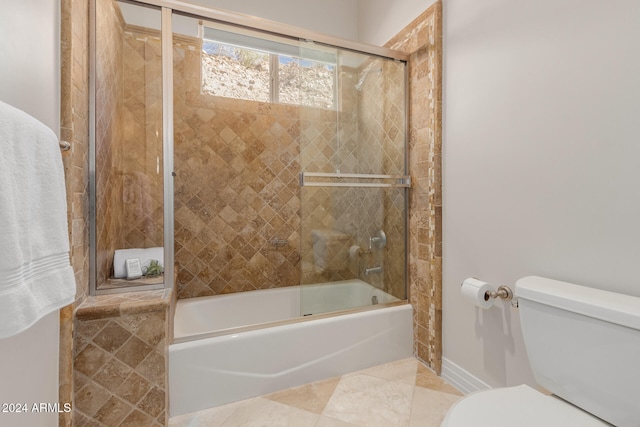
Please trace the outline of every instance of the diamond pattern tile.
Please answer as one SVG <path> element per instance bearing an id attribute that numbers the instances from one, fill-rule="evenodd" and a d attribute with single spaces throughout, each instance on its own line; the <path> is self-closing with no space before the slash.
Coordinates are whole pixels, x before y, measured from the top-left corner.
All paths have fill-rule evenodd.
<path id="1" fill-rule="evenodd" d="M 100 2 L 96 29 L 99 39 L 97 51 L 97 68 L 102 71 L 95 88 L 98 100 L 96 123 L 96 163 L 99 167 L 96 176 L 98 286 L 106 281 L 112 274 L 113 253 L 114 249 L 163 246 L 163 206 L 161 60 L 160 41 L 156 34 L 140 33 L 125 26 L 116 2 Z"/>
<path id="2" fill-rule="evenodd" d="M 195 77 L 199 72 L 199 49 L 191 50 L 176 46 L 175 78 L 176 82 L 176 108 L 185 113 L 175 122 L 176 260 L 178 267 L 178 297 L 183 298 L 299 284 L 299 214 L 300 206 L 297 176 L 299 169 L 299 154 L 298 137 L 301 128 L 297 119 L 292 117 L 287 106 L 266 104 L 256 110 L 254 102 L 219 98 L 201 94 Z M 287 246 L 276 248 L 268 242 L 276 238 L 289 240 Z"/>
<path id="3" fill-rule="evenodd" d="M 100 422 L 106 425 L 126 425 L 124 419 L 138 420 L 142 419 L 146 420 L 144 425 L 155 426 L 165 424 L 159 420 L 164 417 L 165 403 L 165 347 L 166 343 L 165 328 L 165 310 L 141 314 L 135 314 L 102 319 L 76 319 L 75 349 L 74 366 L 76 420 L 86 417 Z"/>
<path id="4" fill-rule="evenodd" d="M 351 84 L 342 85 L 338 111 L 229 99 L 203 94 L 200 89 L 200 51 L 197 41 L 181 38 L 174 44 L 175 154 L 175 245 L 178 268 L 178 297 L 183 298 L 345 279 L 359 277 L 404 299 L 404 198 L 393 191 L 374 189 L 323 189 L 303 196 L 298 183 L 300 170 L 313 171 L 400 174 L 404 173 L 404 95 L 402 87 L 403 69 L 398 63 L 372 58 L 356 69 L 343 66 L 340 72 L 345 81 L 356 82 L 365 68 L 383 71 L 369 73 L 360 92 Z M 122 123 L 116 125 L 119 138 L 124 140 L 124 147 L 105 143 L 105 164 L 111 166 L 101 179 L 106 219 L 100 235 L 105 237 L 104 248 L 99 253 L 101 277 L 109 276 L 112 250 L 119 247 L 153 246 L 162 244 L 162 171 L 158 161 L 162 155 L 158 130 L 161 116 L 159 83 L 161 78 L 159 38 L 149 31 L 128 27 L 111 33 L 118 36 L 112 44 L 124 46 L 119 53 L 124 60 L 122 87 L 110 88 L 114 104 L 122 96 Z M 314 267 L 311 232 L 317 228 L 333 229 L 353 236 L 353 242 L 367 249 L 369 237 L 378 229 L 386 230 L 390 243 L 384 251 L 369 253 L 344 268 L 323 270 Z M 368 277 L 363 276 L 364 268 L 382 265 L 385 274 Z M 277 247 L 270 243 L 275 239 L 285 239 L 289 244 Z M 111 128 L 105 123 L 104 132 L 108 135 Z M 114 60 L 105 54 L 104 62 Z"/>
<path id="5" fill-rule="evenodd" d="M 346 85 L 341 95 L 340 112 L 275 104 L 259 104 L 249 101 L 222 98 L 200 93 L 199 82 L 199 45 L 192 39 L 193 48 L 183 45 L 175 46 L 175 109 L 180 112 L 175 123 L 176 162 L 176 261 L 178 265 L 178 297 L 183 298 L 361 277 L 365 267 L 385 264 L 385 275 L 365 279 L 404 298 L 404 197 L 377 190 L 354 191 L 332 191 L 328 189 L 301 190 L 297 179 L 300 171 L 379 173 L 402 174 L 404 162 L 402 68 L 393 63 L 376 65 L 389 68 L 367 80 L 366 96 Z M 392 243 L 383 253 L 371 255 L 340 271 L 318 272 L 314 265 L 311 231 L 318 228 L 330 228 L 351 234 L 365 248 L 371 234 L 378 229 L 387 229 Z M 341 74 L 356 83 L 359 70 L 343 67 Z M 286 246 L 276 248 L 269 242 L 276 238 L 289 240 Z"/>
<path id="6" fill-rule="evenodd" d="M 123 56 L 124 36 L 122 23 L 114 8 L 113 2 L 99 2 L 97 14 L 104 18 L 96 20 L 97 32 L 100 36 L 99 47 L 96 52 L 96 67 L 101 70 L 101 78 L 96 83 L 96 95 L 98 108 L 96 112 L 96 161 L 103 173 L 96 174 L 97 242 L 98 283 L 102 283 L 108 278 L 113 258 L 113 251 L 123 245 L 124 211 L 118 209 L 123 192 L 123 183 L 119 173 L 123 168 L 123 158 L 121 154 L 123 146 L 123 124 L 120 106 L 123 92 L 122 81 L 123 70 L 118 59 Z"/>

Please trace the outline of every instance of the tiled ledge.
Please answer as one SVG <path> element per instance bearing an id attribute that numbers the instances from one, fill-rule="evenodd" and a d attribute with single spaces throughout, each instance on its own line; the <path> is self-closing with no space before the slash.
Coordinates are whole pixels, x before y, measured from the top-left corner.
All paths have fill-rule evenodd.
<path id="1" fill-rule="evenodd" d="M 172 312 L 175 293 L 171 290 L 157 290 L 128 292 L 87 297 L 75 311 L 73 352 L 74 394 L 74 404 L 73 425 L 142 426 L 161 427 L 166 425 L 167 413 L 167 382 L 166 367 L 168 343 L 171 336 Z"/>
<path id="2" fill-rule="evenodd" d="M 128 292 L 116 294 L 111 294 L 95 296 L 88 296 L 77 308 L 75 312 L 76 319 L 83 320 L 90 320 L 114 317 L 119 316 L 145 313 L 165 310 L 170 304 L 172 297 L 173 289 L 161 289 L 159 290 Z"/>

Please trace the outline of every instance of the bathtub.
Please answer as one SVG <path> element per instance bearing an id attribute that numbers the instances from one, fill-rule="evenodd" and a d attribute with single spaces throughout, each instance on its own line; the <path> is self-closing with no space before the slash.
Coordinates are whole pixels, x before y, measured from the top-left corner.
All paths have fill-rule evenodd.
<path id="1" fill-rule="evenodd" d="M 327 284 L 305 286 L 301 298 L 300 287 L 293 287 L 183 300 L 177 302 L 174 324 L 174 343 L 169 346 L 169 388 L 170 416 L 176 416 L 340 375 L 357 370 L 411 356 L 413 347 L 412 308 L 406 301 L 401 301 L 358 279 Z M 322 312 L 344 310 L 338 315 Z M 372 300 L 377 300 L 377 306 L 372 306 Z M 357 311 L 350 307 L 361 307 Z"/>

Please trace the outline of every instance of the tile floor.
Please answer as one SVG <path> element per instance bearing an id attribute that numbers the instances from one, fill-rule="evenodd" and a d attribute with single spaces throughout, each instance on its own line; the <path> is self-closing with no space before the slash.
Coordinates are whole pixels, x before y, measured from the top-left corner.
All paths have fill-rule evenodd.
<path id="1" fill-rule="evenodd" d="M 460 398 L 461 393 L 436 375 L 415 358 L 408 358 L 344 375 L 338 377 L 211 409 L 172 418 L 168 427 L 351 427 L 355 426 L 370 427 L 438 427 L 450 406 Z"/>

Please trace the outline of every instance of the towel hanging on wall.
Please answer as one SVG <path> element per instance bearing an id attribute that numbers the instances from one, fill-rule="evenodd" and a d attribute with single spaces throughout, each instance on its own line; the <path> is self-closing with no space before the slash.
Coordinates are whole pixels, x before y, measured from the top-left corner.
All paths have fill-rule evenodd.
<path id="1" fill-rule="evenodd" d="M 73 302 L 76 288 L 74 274 L 69 262 L 69 250 L 66 197 L 63 166 L 57 137 L 52 130 L 26 113 L 0 101 L 0 339 L 18 334 L 28 328 L 44 316 Z"/>

